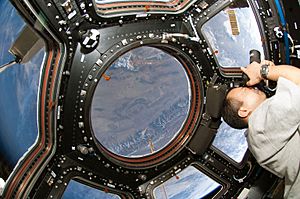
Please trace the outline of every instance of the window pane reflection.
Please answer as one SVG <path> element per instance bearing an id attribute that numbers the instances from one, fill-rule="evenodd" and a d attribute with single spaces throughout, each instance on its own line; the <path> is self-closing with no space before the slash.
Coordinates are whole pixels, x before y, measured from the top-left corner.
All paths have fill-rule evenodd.
<path id="1" fill-rule="evenodd" d="M 203 25 L 201 30 L 209 44 L 210 44 L 211 50 L 218 62 L 222 67 L 236 67 L 245 66 L 249 64 L 249 54 L 250 50 L 255 49 L 260 51 L 263 59 L 263 51 L 260 33 L 258 27 L 255 17 L 252 10 L 249 6 L 246 1 L 239 1 L 241 7 L 229 7 L 218 13 L 207 22 Z"/>
<path id="2" fill-rule="evenodd" d="M 210 198 L 221 190 L 222 186 L 192 166 L 189 166 L 181 172 L 156 188 L 154 190 L 154 195 L 156 199 L 163 199 L 167 198 L 170 199 L 191 199 Z"/>

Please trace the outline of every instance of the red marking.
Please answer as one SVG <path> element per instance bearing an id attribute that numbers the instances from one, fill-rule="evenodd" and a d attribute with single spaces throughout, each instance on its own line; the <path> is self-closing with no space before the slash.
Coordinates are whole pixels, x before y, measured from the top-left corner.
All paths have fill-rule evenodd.
<path id="1" fill-rule="evenodd" d="M 149 12 L 150 10 L 150 5 L 145 5 L 145 12 Z"/>
<path id="2" fill-rule="evenodd" d="M 105 73 L 101 76 L 107 81 L 109 81 L 111 78 L 111 76 L 107 75 Z"/>
<path id="3" fill-rule="evenodd" d="M 56 103 L 55 101 L 50 101 L 48 107 L 49 110 L 53 109 L 55 107 Z"/>
<path id="4" fill-rule="evenodd" d="M 177 180 L 180 178 L 180 177 L 176 175 L 177 176 L 175 176 Z"/>

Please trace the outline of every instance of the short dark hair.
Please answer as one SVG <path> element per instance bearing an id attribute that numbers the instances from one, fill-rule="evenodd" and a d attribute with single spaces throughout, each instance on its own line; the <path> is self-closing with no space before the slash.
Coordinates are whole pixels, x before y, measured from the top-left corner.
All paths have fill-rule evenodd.
<path id="1" fill-rule="evenodd" d="M 238 129 L 243 129 L 248 127 L 248 124 L 245 119 L 241 117 L 238 115 L 238 111 L 242 104 L 242 102 L 235 99 L 229 98 L 228 95 L 229 91 L 226 96 L 225 99 L 223 107 L 222 116 L 224 120 L 227 124 L 233 128 Z"/>

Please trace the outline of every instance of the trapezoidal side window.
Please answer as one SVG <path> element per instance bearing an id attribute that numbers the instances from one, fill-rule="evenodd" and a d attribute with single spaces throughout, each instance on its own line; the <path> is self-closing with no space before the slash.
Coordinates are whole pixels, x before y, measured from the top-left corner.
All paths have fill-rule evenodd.
<path id="1" fill-rule="evenodd" d="M 26 55 L 30 49 L 29 42 L 24 42 L 24 35 L 29 36 L 26 38 L 33 36 L 38 39 L 39 48 L 36 48 L 37 53 L 32 53 L 32 56 L 23 57 L 20 63 L 15 64 L 8 67 L 2 67 L 0 71 L 0 92 L 2 93 L 0 107 L 1 114 L 0 117 L 0 149 L 1 165 L 7 165 L 0 172 L 2 178 L 6 179 L 8 172 L 12 171 L 13 166 L 15 166 L 19 160 L 28 150 L 34 143 L 37 138 L 38 133 L 37 118 L 37 100 L 40 70 L 43 60 L 45 52 L 44 44 L 41 38 L 30 30 L 17 11 L 8 0 L 1 1 L 0 7 L 2 11 L 0 14 L 1 20 L 0 44 L 1 48 L 0 65 L 5 64 L 17 58 L 8 51 L 12 49 L 19 50 Z"/>
<path id="2" fill-rule="evenodd" d="M 64 199 L 75 199 L 73 198 L 82 199 L 94 199 L 98 198 L 105 199 L 121 199 L 121 197 L 115 194 L 111 193 L 107 193 L 98 189 L 94 188 L 76 181 L 75 180 L 71 180 L 68 184 L 68 185 L 63 194 L 61 198 Z"/>
<path id="3" fill-rule="evenodd" d="M 189 166 L 179 173 L 154 189 L 154 196 L 156 199 L 173 198 L 183 198 L 187 199 L 202 198 L 212 198 L 219 193 L 222 189 L 222 185 L 206 175 L 197 169 L 193 166 Z"/>
<path id="4" fill-rule="evenodd" d="M 262 58 L 264 60 L 264 54 L 262 40 L 258 24 L 252 9 L 246 0 L 234 2 L 229 6 L 219 12 L 205 23 L 202 27 L 201 30 L 210 47 L 211 52 L 213 55 L 217 64 L 219 65 L 225 74 L 232 68 L 238 68 L 242 66 L 247 66 L 249 63 L 249 54 L 250 50 L 255 49 L 261 52 Z"/>

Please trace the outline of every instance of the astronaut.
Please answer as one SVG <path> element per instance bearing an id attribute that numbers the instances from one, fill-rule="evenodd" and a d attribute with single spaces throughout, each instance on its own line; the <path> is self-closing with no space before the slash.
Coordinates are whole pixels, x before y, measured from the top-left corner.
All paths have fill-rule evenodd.
<path id="1" fill-rule="evenodd" d="M 232 89 L 228 92 L 224 103 L 224 107 L 222 115 L 224 119 L 231 127 L 239 129 L 247 128 L 249 129 L 245 132 L 249 148 L 259 164 L 264 168 L 281 178 L 285 179 L 285 189 L 284 198 L 299 198 L 300 188 L 300 178 L 299 174 L 300 168 L 300 154 L 298 150 L 300 145 L 300 77 L 300 69 L 289 65 L 285 65 L 275 66 L 273 62 L 266 60 L 261 63 L 253 62 L 245 68 L 240 69 L 247 74 L 250 79 L 247 83 L 247 87 L 240 87 Z M 277 81 L 277 89 L 275 95 L 269 98 L 266 97 L 265 93 L 253 87 L 263 80 L 268 80 Z"/>

